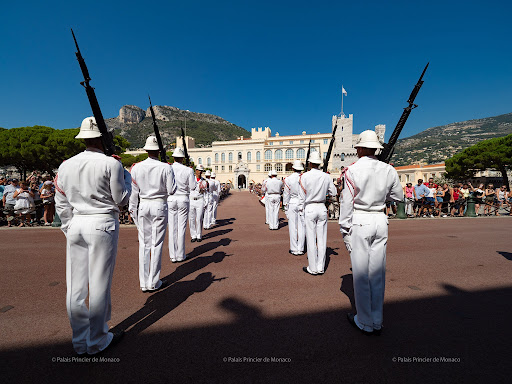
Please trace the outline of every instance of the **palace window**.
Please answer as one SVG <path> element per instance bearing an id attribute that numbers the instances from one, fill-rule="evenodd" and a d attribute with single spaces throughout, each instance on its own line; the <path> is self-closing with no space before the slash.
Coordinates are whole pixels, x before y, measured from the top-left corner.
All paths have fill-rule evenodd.
<path id="1" fill-rule="evenodd" d="M 280 144 L 278 145 L 283 145 L 285 143 L 282 141 L 278 143 Z"/>
<path id="2" fill-rule="evenodd" d="M 242 152 L 238 152 L 238 161 L 242 161 Z"/>
<path id="3" fill-rule="evenodd" d="M 247 161 L 250 162 L 252 161 L 252 154 L 251 152 L 247 152 Z"/>
<path id="4" fill-rule="evenodd" d="M 304 144 L 304 140 L 300 140 L 300 144 Z"/>
<path id="5" fill-rule="evenodd" d="M 292 163 L 287 163 L 285 167 L 285 171 L 288 172 L 293 172 L 292 165 Z"/>
<path id="6" fill-rule="evenodd" d="M 202 158 L 199 157 L 198 160 L 198 164 L 202 164 Z"/>
<path id="7" fill-rule="evenodd" d="M 283 165 L 280 163 L 278 163 L 277 165 L 276 163 L 275 170 L 276 168 L 276 172 L 282 172 L 283 170 Z"/>
<path id="8" fill-rule="evenodd" d="M 260 164 L 256 165 L 256 171 L 260 171 L 260 165 L 258 165 Z"/>
<path id="9" fill-rule="evenodd" d="M 345 155 L 344 153 L 341 153 L 340 158 L 341 161 L 344 161 Z"/>
<path id="10" fill-rule="evenodd" d="M 231 151 L 228 155 L 228 160 L 231 164 L 233 161 L 233 154 Z"/>
<path id="11" fill-rule="evenodd" d="M 283 154 L 282 149 L 281 151 L 280 149 L 275 151 L 275 160 L 282 160 L 283 156 Z"/>
<path id="12" fill-rule="evenodd" d="M 328 144 L 328 139 L 323 139 L 323 143 L 324 145 Z"/>
<path id="13" fill-rule="evenodd" d="M 215 163 L 218 163 L 219 161 L 219 154 L 217 153 L 215 153 Z"/>
<path id="14" fill-rule="evenodd" d="M 268 145 L 272 146 L 274 143 L 273 142 L 269 142 Z"/>
<path id="15" fill-rule="evenodd" d="M 257 151 L 256 154 L 256 160 L 258 163 L 261 159 L 261 155 L 260 151 Z"/>
<path id="16" fill-rule="evenodd" d="M 293 144 L 293 141 L 289 141 L 289 144 Z"/>
<path id="17" fill-rule="evenodd" d="M 207 166 L 210 167 L 211 167 L 211 157 L 208 157 L 207 160 Z"/>
<path id="18" fill-rule="evenodd" d="M 264 171 L 267 172 L 272 170 L 272 165 L 270 163 L 266 163 L 264 166 Z"/>
<path id="19" fill-rule="evenodd" d="M 225 166 L 221 166 L 221 170 L 224 171 L 225 170 Z"/>
<path id="20" fill-rule="evenodd" d="M 293 159 L 293 150 L 291 149 L 287 149 L 285 153 L 285 158 L 288 159 Z"/>
<path id="21" fill-rule="evenodd" d="M 225 153 L 222 153 L 221 156 L 221 163 L 225 163 Z"/>
<path id="22" fill-rule="evenodd" d="M 304 149 L 302 148 L 300 149 L 298 149 L 296 153 L 296 158 L 299 159 L 305 159 L 305 154 L 306 154 Z"/>
<path id="23" fill-rule="evenodd" d="M 270 150 L 266 150 L 265 153 L 265 160 L 272 160 L 272 151 Z"/>
<path id="24" fill-rule="evenodd" d="M 218 171 L 218 166 L 215 166 L 215 171 Z"/>
<path id="25" fill-rule="evenodd" d="M 231 173 L 232 169 L 232 165 L 229 166 L 229 170 Z"/>

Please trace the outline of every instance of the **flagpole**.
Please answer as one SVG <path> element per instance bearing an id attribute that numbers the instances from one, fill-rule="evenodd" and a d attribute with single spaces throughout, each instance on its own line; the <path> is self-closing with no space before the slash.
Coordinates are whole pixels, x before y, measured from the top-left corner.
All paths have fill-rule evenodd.
<path id="1" fill-rule="evenodd" d="M 341 104 L 341 117 L 344 117 L 343 108 L 343 86 L 342 84 L 342 89 Z"/>

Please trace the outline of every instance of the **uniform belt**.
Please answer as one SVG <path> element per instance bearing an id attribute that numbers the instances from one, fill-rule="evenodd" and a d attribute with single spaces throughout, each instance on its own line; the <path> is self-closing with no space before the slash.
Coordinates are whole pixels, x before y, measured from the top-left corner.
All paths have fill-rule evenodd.
<path id="1" fill-rule="evenodd" d="M 81 217 L 79 216 L 86 217 L 101 217 L 118 219 L 119 215 L 117 212 L 113 212 L 109 213 L 99 213 L 85 214 L 81 214 L 75 213 L 74 212 L 73 217 Z"/>
<path id="2" fill-rule="evenodd" d="M 305 205 L 316 204 L 325 204 L 325 201 L 321 202 L 305 202 Z"/>
<path id="3" fill-rule="evenodd" d="M 354 208 L 354 213 L 361 214 L 383 214 L 385 213 L 381 210 L 368 210 L 356 208 Z"/>
<path id="4" fill-rule="evenodd" d="M 193 200 L 198 200 L 203 199 L 203 196 L 199 196 L 195 197 L 192 197 Z"/>
<path id="5" fill-rule="evenodd" d="M 140 202 L 167 202 L 167 199 L 163 197 L 159 198 L 140 198 Z"/>

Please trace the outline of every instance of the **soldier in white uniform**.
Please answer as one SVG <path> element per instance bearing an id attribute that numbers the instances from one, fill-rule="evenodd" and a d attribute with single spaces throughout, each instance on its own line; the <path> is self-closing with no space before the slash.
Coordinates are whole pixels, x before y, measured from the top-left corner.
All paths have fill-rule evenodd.
<path id="1" fill-rule="evenodd" d="M 212 188 L 213 184 L 210 179 L 211 175 L 210 169 L 205 172 L 205 176 L 208 187 L 205 194 L 205 207 L 203 223 L 203 229 L 210 229 L 211 225 L 211 221 L 213 212 L 213 200 L 212 196 L 213 190 Z"/>
<path id="2" fill-rule="evenodd" d="M 184 165 L 183 164 L 185 157 L 183 150 L 178 146 L 173 153 L 174 163 L 172 164 L 176 185 L 176 192 L 168 197 L 167 201 L 168 205 L 169 244 L 169 252 L 170 258 L 173 263 L 177 262 L 181 262 L 186 259 L 185 246 L 185 236 L 187 223 L 189 215 L 190 204 L 189 197 L 190 192 L 196 188 L 196 180 L 193 169 Z"/>
<path id="3" fill-rule="evenodd" d="M 320 275 L 324 273 L 326 256 L 327 229 L 328 215 L 325 203 L 327 195 L 336 197 L 337 191 L 330 176 L 319 169 L 322 161 L 318 152 L 312 152 L 309 158 L 309 162 L 311 166 L 311 170 L 301 175 L 300 179 L 299 200 L 299 210 L 303 209 L 306 229 L 307 252 L 308 260 L 308 267 L 303 268 L 304 272 L 314 275 Z"/>
<path id="4" fill-rule="evenodd" d="M 386 246 L 388 235 L 388 220 L 384 212 L 386 201 L 403 201 L 403 191 L 396 170 L 391 166 L 378 160 L 374 155 L 376 150 L 382 148 L 375 131 L 368 131 L 361 132 L 358 142 L 355 146 L 359 160 L 345 169 L 345 184 L 340 205 L 340 230 L 347 248 L 351 256 L 354 290 L 357 315 L 349 313 L 347 318 L 351 324 L 366 334 L 380 334 L 383 320 L 383 306 L 385 279 Z"/>
<path id="5" fill-rule="evenodd" d="M 303 209 L 299 210 L 299 194 L 300 186 L 299 181 L 301 173 L 304 168 L 300 160 L 295 160 L 292 167 L 295 171 L 293 174 L 285 178 L 283 182 L 284 186 L 283 193 L 283 204 L 288 219 L 288 223 L 290 239 L 290 248 L 289 252 L 294 255 L 304 255 L 305 231 L 305 226 Z"/>
<path id="6" fill-rule="evenodd" d="M 268 204 L 268 214 L 269 230 L 277 230 L 279 226 L 279 211 L 281 199 L 281 196 L 283 185 L 282 181 L 277 178 L 277 173 L 275 170 L 271 172 L 271 179 L 267 180 L 265 185 L 266 197 L 266 207 Z"/>
<path id="7" fill-rule="evenodd" d="M 212 172 L 210 181 L 213 186 L 212 196 L 213 202 L 211 219 L 211 223 L 210 227 L 212 227 L 216 225 L 217 214 L 218 204 L 219 204 L 221 187 L 220 183 L 217 179 L 216 181 L 216 176 L 215 172 Z"/>
<path id="8" fill-rule="evenodd" d="M 198 165 L 195 170 L 196 178 L 196 187 L 190 192 L 190 204 L 189 225 L 191 237 L 191 242 L 202 242 L 202 232 L 205 206 L 206 204 L 205 197 L 208 187 L 208 183 L 201 175 L 205 168 L 201 165 Z"/>
<path id="9" fill-rule="evenodd" d="M 157 140 L 155 136 L 149 136 L 143 149 L 147 151 L 149 156 L 146 160 L 135 164 L 131 167 L 132 185 L 132 192 L 129 202 L 129 211 L 138 229 L 139 251 L 139 275 L 140 287 L 143 292 L 155 291 L 163 287 L 160 277 L 161 267 L 161 259 L 168 219 L 167 204 L 167 198 L 175 192 L 176 188 L 174 173 L 170 164 L 159 161 L 159 149 Z"/>
<path id="10" fill-rule="evenodd" d="M 268 174 L 268 179 L 265 179 L 262 183 L 262 187 L 261 189 L 264 194 L 265 207 L 265 211 L 266 215 L 265 224 L 269 224 L 270 223 L 269 218 L 269 210 L 270 204 L 268 204 L 268 202 L 266 190 L 266 184 L 272 177 L 272 171 L 269 171 Z"/>
<path id="11" fill-rule="evenodd" d="M 66 236 L 67 245 L 66 256 L 67 311 L 71 326 L 73 347 L 78 354 L 96 354 L 119 341 L 124 332 L 113 333 L 108 331 L 111 312 L 111 285 L 117 250 L 119 231 L 119 205 L 127 205 L 131 190 L 131 177 L 118 160 L 104 154 L 99 130 L 94 117 L 90 117 L 83 120 L 80 131 L 76 138 L 85 140 L 86 150 L 62 163 L 55 181 L 56 192 L 55 196 L 56 210 L 62 222 L 61 228 Z M 89 309 L 86 304 L 88 296 Z"/>

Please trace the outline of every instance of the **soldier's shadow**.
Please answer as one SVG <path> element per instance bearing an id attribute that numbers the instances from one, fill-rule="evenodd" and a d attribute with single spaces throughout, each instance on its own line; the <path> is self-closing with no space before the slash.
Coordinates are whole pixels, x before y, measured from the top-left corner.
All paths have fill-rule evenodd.
<path id="1" fill-rule="evenodd" d="M 279 218 L 278 229 L 288 226 L 288 222 L 283 218 Z"/>
<path id="2" fill-rule="evenodd" d="M 347 274 L 342 276 L 341 277 L 342 280 L 340 290 L 349 298 L 351 305 L 353 311 L 356 312 L 355 299 L 353 285 L 353 275 L 351 274 Z"/>
<path id="3" fill-rule="evenodd" d="M 227 246 L 232 243 L 230 242 L 236 241 L 229 238 L 224 238 L 217 241 L 213 242 L 204 243 L 200 245 L 195 247 L 191 252 L 187 254 L 187 260 L 193 259 L 194 258 L 200 255 L 213 250 L 221 246 Z"/>
<path id="4" fill-rule="evenodd" d="M 212 238 L 218 236 L 224 235 L 234 230 L 232 228 L 228 228 L 230 229 L 219 230 L 208 232 L 202 236 L 203 241 L 204 240 Z"/>
<path id="5" fill-rule="evenodd" d="M 338 248 L 333 248 L 327 247 L 326 252 L 325 270 L 326 271 L 329 265 L 331 257 L 330 259 L 331 254 L 332 255 L 338 255 L 338 253 L 334 250 L 340 249 Z"/>
<path id="6" fill-rule="evenodd" d="M 168 286 L 150 295 L 143 308 L 139 310 L 116 326 L 113 330 L 129 330 L 128 334 L 138 334 L 150 326 L 184 302 L 194 293 L 206 290 L 214 281 L 218 281 L 223 279 L 217 279 L 209 272 L 203 273 L 197 276 L 195 280 L 185 281 L 179 281 L 189 275 L 202 269 L 212 263 L 219 263 L 223 261 L 225 257 L 230 256 L 223 252 L 216 252 L 212 255 L 195 259 L 185 264 L 178 266 L 175 271 L 162 279 Z"/>
<path id="7" fill-rule="evenodd" d="M 236 220 L 236 218 L 230 218 L 228 219 L 223 219 L 217 220 L 214 228 L 220 227 L 232 224 L 234 223 L 232 222 Z"/>

